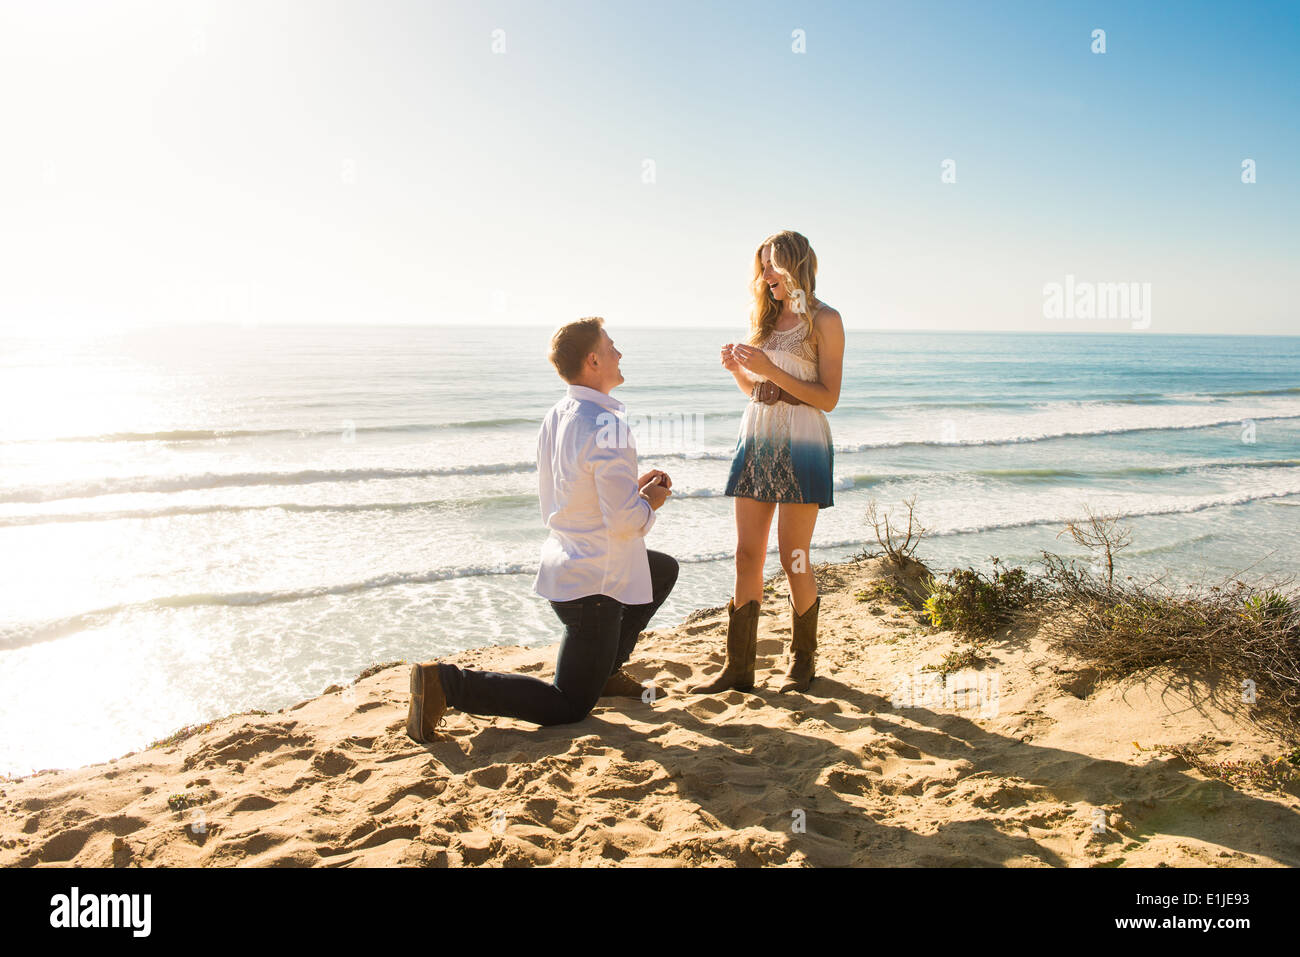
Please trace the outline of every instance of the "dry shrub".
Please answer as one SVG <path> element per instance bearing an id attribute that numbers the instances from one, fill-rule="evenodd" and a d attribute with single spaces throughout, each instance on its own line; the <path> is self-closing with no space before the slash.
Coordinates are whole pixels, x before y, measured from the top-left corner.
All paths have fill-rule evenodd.
<path id="1" fill-rule="evenodd" d="M 1099 559 L 1104 558 L 1107 586 L 1113 584 L 1115 554 L 1132 543 L 1131 528 L 1119 526 L 1119 514 L 1100 514 L 1094 511 L 1091 506 L 1084 505 L 1084 519 L 1068 522 L 1058 538 L 1068 533 L 1075 542 L 1100 555 Z"/>
<path id="2" fill-rule="evenodd" d="M 1064 651 L 1093 663 L 1104 676 L 1126 676 L 1158 665 L 1171 665 L 1204 681 L 1214 694 L 1252 705 L 1252 718 L 1290 742 L 1300 741 L 1300 596 L 1289 590 L 1291 582 L 1273 582 L 1253 585 L 1234 578 L 1214 587 L 1173 587 L 1159 578 L 1143 584 L 1130 580 L 1116 584 L 1049 553 L 1043 553 L 1046 567 L 1038 610 L 1045 633 Z"/>
<path id="3" fill-rule="evenodd" d="M 901 518 L 898 527 L 893 525 L 891 511 L 881 512 L 878 504 L 874 498 L 867 503 L 866 518 L 873 528 L 878 542 L 884 550 L 885 556 L 894 564 L 901 567 L 908 566 L 914 559 L 914 554 L 923 537 L 928 530 L 920 524 L 915 515 L 916 497 L 912 496 L 901 504 L 906 511 L 906 528 L 902 527 Z"/>

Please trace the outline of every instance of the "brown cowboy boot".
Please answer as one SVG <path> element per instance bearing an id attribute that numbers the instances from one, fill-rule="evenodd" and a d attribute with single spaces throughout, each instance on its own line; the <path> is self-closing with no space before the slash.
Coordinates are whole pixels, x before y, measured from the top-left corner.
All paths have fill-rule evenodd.
<path id="1" fill-rule="evenodd" d="M 436 729 L 443 719 L 447 706 L 437 661 L 412 665 L 410 675 L 410 687 L 411 695 L 408 710 L 407 733 L 415 742 L 424 743 L 436 736 Z"/>
<path id="2" fill-rule="evenodd" d="M 797 691 L 806 691 L 814 675 L 817 630 L 820 595 L 802 615 L 795 613 L 792 597 L 790 600 L 793 624 L 793 631 L 791 649 L 791 662 L 780 692 Z"/>
<path id="3" fill-rule="evenodd" d="M 760 602 L 755 599 L 736 609 L 733 599 L 729 599 L 727 607 L 729 619 L 726 649 L 726 662 L 723 670 L 711 683 L 692 688 L 690 693 L 709 694 L 733 688 L 742 691 L 749 691 L 753 689 Z"/>
<path id="4" fill-rule="evenodd" d="M 607 680 L 601 693 L 601 697 L 627 697 L 640 698 L 645 690 L 642 684 L 620 669 L 612 674 Z"/>

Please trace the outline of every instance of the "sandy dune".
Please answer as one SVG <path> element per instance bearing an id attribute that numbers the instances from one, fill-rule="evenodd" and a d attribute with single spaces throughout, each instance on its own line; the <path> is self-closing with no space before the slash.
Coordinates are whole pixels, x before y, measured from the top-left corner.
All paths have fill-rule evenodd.
<path id="1" fill-rule="evenodd" d="M 0 865 L 324 865 L 773 865 L 1248 866 L 1300 864 L 1300 800 L 1297 795 L 1235 790 L 1172 760 L 1135 749 L 1214 736 L 1216 759 L 1276 756 L 1279 746 L 1247 722 L 1209 703 L 1199 688 L 1159 674 L 1096 686 L 1088 672 L 1054 655 L 1031 633 L 993 644 L 994 660 L 966 677 L 985 697 L 917 695 L 922 666 L 936 662 L 957 643 L 951 634 L 921 630 L 913 614 L 887 601 L 858 602 L 853 595 L 883 573 L 877 559 L 818 568 L 823 597 L 818 677 L 807 695 L 776 693 L 791 625 L 783 588 L 778 584 L 759 623 L 759 688 L 712 697 L 682 695 L 679 689 L 719 669 L 726 616 L 722 609 L 699 611 L 675 628 L 647 633 L 629 671 L 664 688 L 658 700 L 606 699 L 582 724 L 543 729 L 510 720 L 450 713 L 441 740 L 423 747 L 406 738 L 407 666 L 394 665 L 280 712 L 229 716 L 178 742 L 94 766 L 0 783 Z M 464 665 L 549 674 L 555 648 L 481 648 L 456 657 Z M 914 698 L 894 704 L 910 681 Z"/>

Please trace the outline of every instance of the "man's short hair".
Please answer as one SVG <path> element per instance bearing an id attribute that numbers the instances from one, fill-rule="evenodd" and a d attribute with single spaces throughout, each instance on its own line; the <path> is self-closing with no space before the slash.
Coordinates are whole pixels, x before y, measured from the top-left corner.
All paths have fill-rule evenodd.
<path id="1" fill-rule="evenodd" d="M 600 317 L 587 317 L 562 325 L 553 335 L 548 358 L 563 380 L 571 384 L 581 373 L 588 355 L 599 350 L 604 319 Z"/>

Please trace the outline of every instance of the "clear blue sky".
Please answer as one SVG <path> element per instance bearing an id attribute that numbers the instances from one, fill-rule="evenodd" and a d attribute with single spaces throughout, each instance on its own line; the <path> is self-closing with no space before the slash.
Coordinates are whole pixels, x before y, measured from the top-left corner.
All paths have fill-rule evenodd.
<path id="1" fill-rule="evenodd" d="M 785 227 L 806 233 L 820 256 L 819 291 L 851 328 L 1127 330 L 1128 321 L 1049 321 L 1042 316 L 1043 284 L 1065 280 L 1151 283 L 1151 332 L 1296 332 L 1300 244 L 1300 3 L 814 3 L 468 2 L 160 2 L 4 3 L 0 16 L 0 329 L 193 321 L 555 324 L 600 313 L 614 325 L 744 326 L 749 261 L 760 238 Z M 1106 53 L 1091 53 L 1092 30 L 1106 30 Z M 1241 183 L 1241 162 L 1256 161 L 1257 183 Z M 955 160 L 956 183 L 941 183 L 941 163 Z M 805 31 L 806 53 L 792 52 L 793 30 Z M 505 52 L 493 52 L 493 30 L 504 31 Z M 655 182 L 643 182 L 644 161 L 654 161 Z"/>

